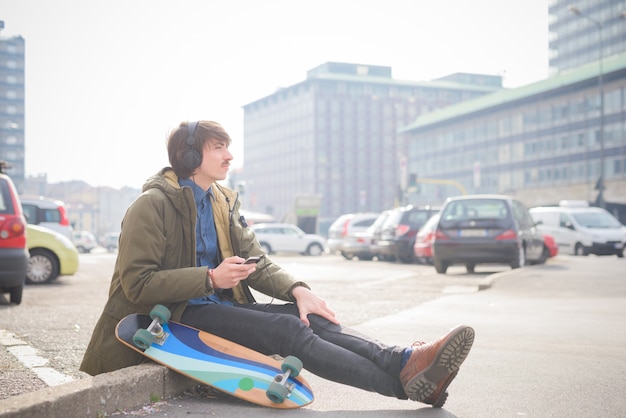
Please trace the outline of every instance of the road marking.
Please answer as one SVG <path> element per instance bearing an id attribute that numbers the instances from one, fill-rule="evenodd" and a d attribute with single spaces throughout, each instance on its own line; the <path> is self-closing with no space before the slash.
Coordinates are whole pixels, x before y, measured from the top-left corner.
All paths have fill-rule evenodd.
<path id="1" fill-rule="evenodd" d="M 8 352 L 12 354 L 16 359 L 35 374 L 40 379 L 49 386 L 55 386 L 75 380 L 70 376 L 66 375 L 46 366 L 49 360 L 40 356 L 37 350 L 29 345 L 24 341 L 16 337 L 13 333 L 0 329 L 0 344 L 6 347 Z"/>

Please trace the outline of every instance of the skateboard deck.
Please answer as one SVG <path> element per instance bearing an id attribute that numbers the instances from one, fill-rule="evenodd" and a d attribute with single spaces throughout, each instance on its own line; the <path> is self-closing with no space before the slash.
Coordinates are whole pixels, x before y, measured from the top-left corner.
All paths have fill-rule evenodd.
<path id="1" fill-rule="evenodd" d="M 152 315 L 132 314 L 122 319 L 116 327 L 116 336 L 119 341 L 148 358 L 175 371 L 220 391 L 255 404 L 273 408 L 288 409 L 300 408 L 311 403 L 314 398 L 311 387 L 294 367 L 286 365 L 289 358 L 283 363 L 243 346 L 217 336 L 174 321 L 160 321 L 163 334 L 152 342 L 144 343 L 145 349 L 139 347 L 134 337 L 139 329 L 147 330 L 158 319 L 151 319 Z M 278 396 L 276 392 L 277 384 L 288 387 L 285 389 L 278 388 Z"/>

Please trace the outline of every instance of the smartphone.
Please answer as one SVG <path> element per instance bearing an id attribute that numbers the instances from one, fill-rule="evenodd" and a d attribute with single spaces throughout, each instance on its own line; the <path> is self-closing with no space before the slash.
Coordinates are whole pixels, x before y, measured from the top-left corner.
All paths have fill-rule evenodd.
<path id="1" fill-rule="evenodd" d="M 243 264 L 255 264 L 259 262 L 263 257 L 264 256 L 253 256 L 246 259 Z"/>

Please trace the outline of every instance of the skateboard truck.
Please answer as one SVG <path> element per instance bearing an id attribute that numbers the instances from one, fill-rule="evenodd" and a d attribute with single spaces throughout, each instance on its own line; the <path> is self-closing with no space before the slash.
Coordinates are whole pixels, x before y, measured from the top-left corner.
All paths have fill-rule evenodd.
<path id="1" fill-rule="evenodd" d="M 154 318 L 150 325 L 146 328 L 155 338 L 156 342 L 162 345 L 164 340 L 167 336 L 167 334 L 164 330 L 158 318 Z"/>
<path id="2" fill-rule="evenodd" d="M 275 376 L 266 393 L 267 397 L 274 403 L 282 403 L 291 393 L 295 387 L 295 385 L 292 381 L 288 381 L 290 376 L 297 377 L 302 369 L 303 366 L 301 361 L 296 356 L 287 356 L 284 360 L 281 366 L 282 373 Z"/>
<path id="3" fill-rule="evenodd" d="M 151 346 L 155 342 L 160 345 L 164 345 L 163 344 L 168 335 L 163 329 L 162 324 L 167 323 L 171 317 L 171 313 L 168 308 L 162 305 L 157 305 L 150 311 L 150 316 L 152 320 L 151 324 L 145 329 L 141 328 L 136 331 L 133 337 L 133 343 L 138 347 L 145 350 Z"/>

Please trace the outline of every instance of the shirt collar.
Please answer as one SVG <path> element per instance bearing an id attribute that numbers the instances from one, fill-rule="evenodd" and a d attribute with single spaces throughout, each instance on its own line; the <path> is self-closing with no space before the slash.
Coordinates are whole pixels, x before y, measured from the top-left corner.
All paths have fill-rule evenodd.
<path id="1" fill-rule="evenodd" d="M 193 192 L 196 205 L 199 205 L 204 198 L 209 199 L 209 195 L 212 199 L 213 197 L 212 185 L 206 192 L 199 186 L 189 178 L 185 179 L 179 180 L 179 185 L 182 187 L 186 186 L 191 188 Z"/>

